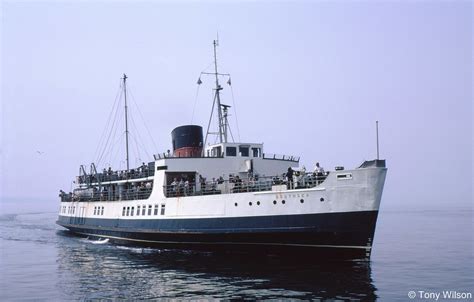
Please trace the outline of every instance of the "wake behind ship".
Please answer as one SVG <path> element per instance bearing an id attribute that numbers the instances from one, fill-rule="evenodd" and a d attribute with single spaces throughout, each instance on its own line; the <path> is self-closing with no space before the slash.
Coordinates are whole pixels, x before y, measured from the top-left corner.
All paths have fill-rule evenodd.
<path id="1" fill-rule="evenodd" d="M 105 168 L 101 171 L 92 163 L 89 174 L 83 165 L 76 180 L 76 188 L 70 193 L 60 192 L 61 201 L 58 224 L 78 235 L 100 237 L 115 241 L 168 248 L 231 251 L 272 254 L 289 254 L 295 257 L 304 256 L 347 259 L 370 259 L 376 223 L 386 174 L 385 160 L 366 161 L 356 168 L 348 170 L 337 166 L 334 171 L 325 171 L 319 166 L 312 172 L 299 167 L 299 157 L 265 153 L 263 144 L 230 141 L 228 115 L 229 106 L 221 103 L 219 79 L 227 77 L 230 86 L 230 75 L 218 73 L 216 54 L 217 41 L 214 41 L 214 72 L 200 74 L 215 76 L 214 100 L 211 115 L 205 136 L 202 127 L 197 125 L 186 125 L 175 128 L 172 132 L 172 151 L 155 155 L 153 161 L 131 169 L 129 165 L 128 129 L 126 75 L 122 79 L 125 105 L 126 169 L 119 171 Z M 210 132 L 212 116 L 216 115 L 218 132 Z M 215 133 L 217 143 L 209 144 L 209 137 Z M 200 76 L 198 84 L 202 83 Z"/>

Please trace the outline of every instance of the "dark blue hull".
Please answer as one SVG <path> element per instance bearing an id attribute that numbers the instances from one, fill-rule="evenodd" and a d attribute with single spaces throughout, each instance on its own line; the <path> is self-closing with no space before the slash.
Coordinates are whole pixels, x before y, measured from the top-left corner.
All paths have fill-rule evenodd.
<path id="1" fill-rule="evenodd" d="M 258 252 L 269 254 L 288 254 L 296 256 L 305 255 L 314 257 L 354 259 L 369 259 L 377 218 L 378 211 L 314 214 L 268 216 L 250 217 L 180 219 L 164 219 L 146 220 L 79 218 L 60 216 L 57 223 L 75 233 L 91 236 L 107 237 L 114 241 L 137 245 L 154 246 L 165 248 L 194 249 L 213 251 Z"/>

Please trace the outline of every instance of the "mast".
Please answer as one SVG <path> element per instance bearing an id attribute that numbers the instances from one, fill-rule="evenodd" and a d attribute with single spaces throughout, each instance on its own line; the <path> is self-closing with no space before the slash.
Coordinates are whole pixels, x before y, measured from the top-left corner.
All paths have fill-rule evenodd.
<path id="1" fill-rule="evenodd" d="M 376 121 L 376 144 L 377 156 L 377 160 L 379 160 L 379 136 L 378 125 L 378 121 Z"/>
<path id="2" fill-rule="evenodd" d="M 123 75 L 123 85 L 124 91 L 125 111 L 125 125 L 126 145 L 126 166 L 128 172 L 129 170 L 129 151 L 128 134 L 129 136 L 128 127 L 128 115 L 127 98 L 126 83 L 127 77 L 125 73 Z"/>
<path id="3" fill-rule="evenodd" d="M 220 90 L 222 90 L 222 88 L 219 83 L 218 77 L 217 60 L 216 48 L 218 45 L 218 40 L 214 40 L 213 42 L 214 48 L 214 58 L 216 86 L 215 90 L 216 90 L 217 109 L 218 111 L 219 133 L 220 143 L 225 142 L 227 142 L 227 136 L 224 130 L 224 126 L 223 124 L 221 108 L 220 95 Z"/>

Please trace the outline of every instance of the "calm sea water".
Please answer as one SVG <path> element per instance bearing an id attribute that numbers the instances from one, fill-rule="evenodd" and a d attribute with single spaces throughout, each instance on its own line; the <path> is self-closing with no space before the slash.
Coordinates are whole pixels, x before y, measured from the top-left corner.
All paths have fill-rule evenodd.
<path id="1" fill-rule="evenodd" d="M 381 211 L 376 233 L 375 244 L 371 262 L 317 263 L 302 263 L 294 259 L 285 260 L 272 258 L 233 256 L 157 249 L 128 247 L 74 237 L 55 224 L 56 213 L 5 214 L 0 216 L 0 269 L 0 297 L 1 301 L 45 300 L 52 301 L 95 299 L 150 299 L 167 298 L 190 299 L 291 299 L 345 301 L 349 300 L 362 301 L 409 301 L 407 294 L 410 290 L 418 291 L 437 292 L 445 290 L 474 293 L 473 258 L 473 212 L 464 210 L 439 210 L 435 211 Z M 416 297 L 414 301 L 432 301 Z"/>

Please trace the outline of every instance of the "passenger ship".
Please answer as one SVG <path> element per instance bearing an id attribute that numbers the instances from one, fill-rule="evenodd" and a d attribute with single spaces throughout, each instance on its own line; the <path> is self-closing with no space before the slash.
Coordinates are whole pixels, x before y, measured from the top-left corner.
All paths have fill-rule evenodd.
<path id="1" fill-rule="evenodd" d="M 107 238 L 113 242 L 117 242 L 167 248 L 273 254 L 289 254 L 294 257 L 307 256 L 317 258 L 370 259 L 376 223 L 386 174 L 385 160 L 378 159 L 363 162 L 359 167 L 348 170 L 337 166 L 334 171 L 308 173 L 299 167 L 299 157 L 277 155 L 265 153 L 263 144 L 229 142 L 228 106 L 221 103 L 219 79 L 230 75 L 218 73 L 216 54 L 217 41 L 214 41 L 214 72 L 200 74 L 215 76 L 214 102 L 212 111 L 216 112 L 218 125 L 217 143 L 208 143 L 212 114 L 204 137 L 201 125 L 186 125 L 175 128 L 172 132 L 172 151 L 155 155 L 154 161 L 131 170 L 129 164 L 127 119 L 125 124 L 127 168 L 122 171 L 104 170 L 99 173 L 93 163 L 89 174 L 82 165 L 73 192 L 67 193 L 61 191 L 61 204 L 57 223 L 75 234 L 97 238 Z M 123 83 L 125 102 L 125 117 L 127 113 L 126 78 L 124 74 Z"/>

